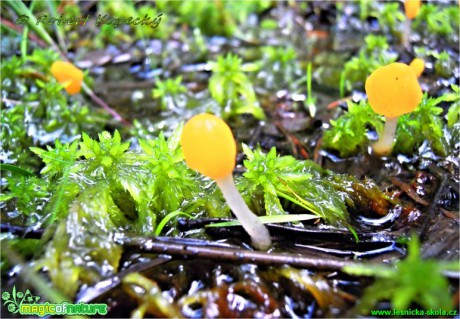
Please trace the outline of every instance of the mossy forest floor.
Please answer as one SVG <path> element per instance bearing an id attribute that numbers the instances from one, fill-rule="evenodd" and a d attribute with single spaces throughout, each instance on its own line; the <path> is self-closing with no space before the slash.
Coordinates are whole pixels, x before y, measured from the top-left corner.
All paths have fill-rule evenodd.
<path id="1" fill-rule="evenodd" d="M 417 16 L 409 22 L 400 1 L 161 1 L 1 1 L 2 112 L 0 133 L 2 317 L 22 318 L 21 305 L 37 302 L 106 304 L 108 313 L 98 317 L 282 318 L 414 316 L 459 317 L 459 172 L 460 130 L 459 3 L 455 1 L 423 1 Z M 234 220 L 215 182 L 186 167 L 179 142 L 183 122 L 202 112 L 214 113 L 230 125 L 238 146 L 234 177 L 238 188 L 251 210 L 267 219 L 274 246 L 266 252 L 254 250 L 241 226 L 216 223 Z M 394 62 L 409 63 L 415 58 L 423 59 L 425 68 L 418 80 L 425 97 L 415 111 L 400 117 L 392 154 L 380 158 L 371 148 L 383 128 L 384 118 L 371 111 L 364 88 L 365 80 L 376 68 Z M 80 93 L 70 96 L 50 72 L 52 63 L 64 59 L 84 70 L 84 84 Z"/>

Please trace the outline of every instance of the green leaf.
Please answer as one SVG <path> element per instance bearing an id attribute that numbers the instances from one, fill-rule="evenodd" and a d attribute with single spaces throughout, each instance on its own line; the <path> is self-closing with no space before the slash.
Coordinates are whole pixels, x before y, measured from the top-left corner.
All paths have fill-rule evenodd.
<path id="1" fill-rule="evenodd" d="M 155 236 L 159 236 L 161 233 L 166 224 L 173 218 L 181 215 L 189 218 L 191 219 L 195 218 L 192 215 L 185 213 L 179 210 L 177 210 L 166 215 L 160 222 L 157 227 L 155 231 Z"/>
<path id="2" fill-rule="evenodd" d="M 47 151 L 36 147 L 31 147 L 30 150 L 41 158 L 46 165 L 41 171 L 41 174 L 45 175 L 46 174 L 50 176 L 61 176 L 67 168 L 71 166 L 76 159 L 78 155 L 77 151 L 78 145 L 78 139 L 70 144 L 62 144 L 56 139 L 54 150 L 51 146 L 47 146 Z"/>
<path id="3" fill-rule="evenodd" d="M 101 163 L 103 165 L 107 167 L 110 167 L 112 165 L 113 161 L 111 157 L 106 156 L 102 158 Z"/>
<path id="4" fill-rule="evenodd" d="M 15 194 L 6 194 L 2 193 L 1 195 L 0 193 L 0 202 L 2 202 L 7 201 L 13 198 L 15 198 Z"/>
<path id="5" fill-rule="evenodd" d="M 173 154 L 177 153 L 177 150 L 179 150 L 181 135 L 184 123 L 182 121 L 176 128 L 171 135 L 168 140 L 168 147 L 169 151 Z M 182 158 L 181 156 L 180 158 L 176 158 L 176 160 L 181 160 Z"/>
<path id="6" fill-rule="evenodd" d="M 281 223 L 296 222 L 314 219 L 318 219 L 318 216 L 310 214 L 291 214 L 289 215 L 278 215 L 262 216 L 258 217 L 260 221 L 264 224 L 271 223 Z M 222 227 L 239 226 L 242 224 L 237 220 L 229 221 L 209 224 L 204 227 Z"/>
<path id="7" fill-rule="evenodd" d="M 456 103 L 452 104 L 448 111 L 447 116 L 446 114 L 447 120 L 447 127 L 451 129 L 454 125 L 455 124 L 460 122 L 460 101 L 456 101 Z M 456 93 L 457 96 L 460 100 L 460 93 Z"/>
<path id="8" fill-rule="evenodd" d="M 29 171 L 17 166 L 9 164 L 0 164 L 0 170 L 8 171 L 12 173 L 20 174 L 27 177 L 28 176 L 33 176 L 33 173 L 29 172 Z"/>
<path id="9" fill-rule="evenodd" d="M 375 276 L 381 278 L 390 278 L 395 275 L 395 269 L 392 268 L 386 265 L 370 265 L 354 264 L 356 265 L 347 266 L 341 269 L 346 273 L 350 275 L 359 276 Z"/>
<path id="10" fill-rule="evenodd" d="M 109 175 L 111 175 L 108 168 L 115 164 L 122 162 L 124 156 L 130 145 L 128 142 L 122 144 L 120 134 L 116 129 L 113 136 L 113 138 L 109 132 L 105 131 L 99 134 L 98 133 L 99 142 L 93 140 L 85 133 L 82 134 L 83 142 L 79 143 L 80 149 L 77 156 L 83 156 L 87 159 L 91 159 L 90 165 L 87 166 L 88 169 Z M 101 171 L 99 168 L 101 165 L 106 168 Z"/>

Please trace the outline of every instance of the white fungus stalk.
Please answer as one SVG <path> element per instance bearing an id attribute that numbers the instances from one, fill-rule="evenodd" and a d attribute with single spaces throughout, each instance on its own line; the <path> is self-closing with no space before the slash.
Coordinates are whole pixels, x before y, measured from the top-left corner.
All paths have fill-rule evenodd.
<path id="1" fill-rule="evenodd" d="M 270 235 L 267 229 L 254 213 L 249 209 L 242 197 L 236 188 L 234 183 L 233 176 L 231 174 L 215 181 L 220 189 L 230 208 L 236 216 L 245 230 L 251 237 L 253 246 L 260 250 L 267 250 L 271 245 L 271 240 Z"/>
<path id="2" fill-rule="evenodd" d="M 398 121 L 398 117 L 392 118 L 385 117 L 385 123 L 383 132 L 380 137 L 378 141 L 372 146 L 375 153 L 380 156 L 385 156 L 391 154 L 392 150 Z"/>
<path id="3" fill-rule="evenodd" d="M 227 203 L 240 222 L 242 226 L 250 236 L 254 247 L 261 250 L 267 250 L 271 245 L 270 235 L 267 228 L 261 222 L 256 215 L 251 212 L 236 188 L 234 182 L 232 174 L 235 166 L 236 158 L 236 143 L 229 127 L 222 119 L 210 114 L 199 114 L 190 119 L 184 126 L 181 137 L 181 141 L 182 149 L 185 161 L 189 167 L 214 180 L 220 188 Z"/>
<path id="4" fill-rule="evenodd" d="M 411 24 L 412 24 L 410 19 L 406 19 L 403 24 L 403 28 L 401 36 L 402 36 L 402 43 L 403 47 L 408 49 L 410 44 L 411 28 Z"/>

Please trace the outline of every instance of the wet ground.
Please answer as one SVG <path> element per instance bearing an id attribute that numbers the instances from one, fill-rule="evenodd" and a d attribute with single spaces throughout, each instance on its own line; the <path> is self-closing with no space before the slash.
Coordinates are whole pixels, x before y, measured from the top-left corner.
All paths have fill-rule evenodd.
<path id="1" fill-rule="evenodd" d="M 120 128 L 125 139 L 130 139 L 136 148 L 136 138 L 155 137 L 162 129 L 167 137 L 178 124 L 196 114 L 209 110 L 219 112 L 220 107 L 210 96 L 206 86 L 211 74 L 208 62 L 227 52 L 238 54 L 247 63 L 265 61 L 261 71 L 248 73 L 267 118 L 262 122 L 247 114 L 228 121 L 237 141 L 253 148 L 259 144 L 264 152 L 275 146 L 280 155 L 292 155 L 298 159 L 311 160 L 336 173 L 352 176 L 362 183 L 342 183 L 352 193 L 361 194 L 359 187 L 377 187 L 400 204 L 382 208 L 377 200 L 369 201 L 358 210 L 349 209 L 359 239 L 358 243 L 348 231 L 308 221 L 300 225 L 269 225 L 275 246 L 267 254 L 251 251 L 246 234 L 239 227 L 219 228 L 202 228 L 213 220 L 204 218 L 197 220 L 179 219 L 180 236 L 151 238 L 122 236 L 114 241 L 124 248 L 118 274 L 103 279 L 94 286 L 82 285 L 75 301 L 108 303 L 110 317 L 127 317 L 134 314 L 157 317 L 249 317 L 268 318 L 355 317 L 353 306 L 373 279 L 346 275 L 342 270 L 345 265 L 363 262 L 385 264 L 406 257 L 406 246 L 398 240 L 413 233 L 420 235 L 422 257 L 445 261 L 459 260 L 459 171 L 458 152 L 446 158 L 437 157 L 431 150 L 422 147 L 417 154 L 379 158 L 367 151 L 342 159 L 338 153 L 321 147 L 322 135 L 329 122 L 345 112 L 347 105 L 337 86 L 344 63 L 357 54 L 367 33 L 382 33 L 392 39 L 388 30 L 379 26 L 376 18 L 359 19 L 359 3 L 344 3 L 339 13 L 334 2 L 312 2 L 290 6 L 281 2 L 263 14 L 279 22 L 280 27 L 273 30 L 260 30 L 256 16 L 240 27 L 244 32 L 232 39 L 216 36 L 203 38 L 205 51 L 187 29 L 175 31 L 168 40 L 140 40 L 127 45 L 109 45 L 99 50 L 76 50 L 68 57 L 79 59 L 78 66 L 89 69 L 94 81 L 94 92 L 128 121 L 137 123 L 130 127 L 121 125 L 115 121 L 109 122 L 106 129 Z M 432 63 L 420 80 L 423 90 L 433 96 L 440 96 L 459 79 L 458 35 L 445 39 L 414 34 L 412 45 L 437 50 L 446 49 L 457 63 L 449 76 L 441 78 L 436 74 Z M 181 76 L 188 91 L 178 98 L 169 101 L 165 110 L 150 96 L 157 77 L 167 78 Z M 281 70 L 263 58 L 260 48 L 267 45 L 293 47 L 298 57 Z M 307 61 L 312 62 L 313 74 L 313 94 L 316 98 L 317 113 L 313 119 L 305 107 L 305 70 Z M 392 40 L 390 50 L 399 56 L 399 61 L 408 63 L 414 56 L 413 50 L 402 48 Z M 358 101 L 365 97 L 360 84 L 346 92 L 346 98 Z M 458 274 L 449 276 L 452 291 L 458 295 Z M 240 150 L 237 159 L 236 176 L 244 171 L 242 164 L 244 157 Z M 285 210 L 295 213 L 296 208 L 284 201 Z M 17 282 L 13 269 L 7 285 Z M 23 229 L 6 229 L 1 229 L 23 235 Z M 38 230 L 25 236 L 40 237 L 42 233 Z"/>

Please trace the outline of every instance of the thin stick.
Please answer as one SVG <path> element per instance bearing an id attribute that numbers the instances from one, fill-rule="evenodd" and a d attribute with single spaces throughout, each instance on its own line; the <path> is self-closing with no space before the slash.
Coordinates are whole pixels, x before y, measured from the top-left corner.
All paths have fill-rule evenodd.
<path id="1" fill-rule="evenodd" d="M 170 255 L 175 257 L 188 258 L 192 257 L 240 263 L 252 263 L 260 265 L 290 265 L 296 267 L 301 267 L 322 270 L 330 270 L 339 271 L 344 267 L 359 264 L 358 262 L 353 262 L 333 260 L 316 256 L 314 258 L 302 256 L 298 254 L 269 253 L 258 251 L 252 251 L 243 249 L 194 244 L 195 243 L 166 241 L 159 238 L 152 238 L 148 239 L 142 238 L 126 238 L 122 240 L 122 245 L 129 251 L 135 250 L 145 253 L 158 253 Z"/>
<path id="2" fill-rule="evenodd" d="M 131 123 L 123 118 L 122 116 L 108 105 L 100 98 L 83 82 L 82 87 L 86 94 L 88 94 L 92 100 L 113 116 L 113 118 L 122 123 L 129 126 L 131 125 Z"/>

